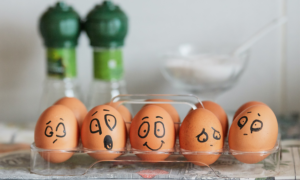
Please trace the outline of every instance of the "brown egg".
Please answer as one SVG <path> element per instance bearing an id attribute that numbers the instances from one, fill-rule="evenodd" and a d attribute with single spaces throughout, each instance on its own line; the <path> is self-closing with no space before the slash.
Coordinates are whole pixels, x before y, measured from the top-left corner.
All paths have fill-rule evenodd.
<path id="1" fill-rule="evenodd" d="M 36 147 L 46 149 L 51 149 L 66 150 L 76 148 L 78 144 L 78 124 L 75 116 L 73 112 L 68 108 L 62 105 L 53 105 L 44 111 L 39 118 L 36 124 L 34 138 Z M 53 163 L 60 163 L 65 161 L 69 159 L 74 153 L 45 152 L 41 152 L 40 155 L 46 160 Z"/>
<path id="2" fill-rule="evenodd" d="M 250 101 L 246 103 L 239 107 L 240 108 L 236 111 L 234 116 L 233 119 L 233 121 L 236 117 L 238 115 L 243 111 L 248 108 L 255 105 L 267 105 L 263 103 L 258 101 Z"/>
<path id="3" fill-rule="evenodd" d="M 227 137 L 228 127 L 228 120 L 227 115 L 225 111 L 221 106 L 214 102 L 210 101 L 202 101 L 204 108 L 210 111 L 215 115 L 216 115 L 220 122 L 222 126 L 223 136 L 224 141 L 226 137 Z M 197 103 L 196 106 L 198 108 L 203 108 L 201 104 L 199 103 Z"/>
<path id="4" fill-rule="evenodd" d="M 246 109 L 236 117 L 232 124 L 230 128 L 228 140 L 229 142 L 229 146 L 231 150 L 248 152 L 252 152 L 265 151 L 273 149 L 276 143 L 278 134 L 278 125 L 276 117 L 272 110 L 268 106 L 264 105 L 255 105 L 257 106 L 252 106 Z M 259 162 L 266 158 L 269 154 L 248 153 L 247 154 L 241 155 L 235 154 L 235 158 L 242 162 L 251 164 Z"/>
<path id="5" fill-rule="evenodd" d="M 110 102 L 106 103 L 106 104 L 111 106 L 117 109 L 118 111 L 122 116 L 126 124 L 127 131 L 129 134 L 130 125 L 131 119 L 132 121 L 132 116 L 129 110 L 123 105 L 118 105 L 122 102 L 120 101 L 116 101 L 118 102 Z"/>
<path id="6" fill-rule="evenodd" d="M 99 160 L 111 160 L 121 155 L 124 150 L 126 143 L 126 128 L 125 123 L 120 113 L 116 109 L 111 106 L 107 105 L 99 105 L 90 110 L 84 120 L 81 131 L 81 137 L 83 146 L 89 150 L 100 151 L 96 153 L 90 153 L 89 155 Z"/>
<path id="7" fill-rule="evenodd" d="M 173 121 L 176 123 L 175 126 L 176 135 L 178 134 L 179 130 L 180 117 L 176 109 L 170 104 L 150 104 L 152 105 L 156 105 L 161 107 L 167 111 L 170 115 Z M 166 99 L 149 99 L 146 101 L 150 101 L 165 102 L 172 102 L 172 100 Z"/>
<path id="8" fill-rule="evenodd" d="M 81 101 L 76 98 L 72 97 L 65 97 L 60 99 L 53 105 L 55 105 L 60 104 L 65 106 L 72 110 L 75 115 L 76 118 L 78 122 L 79 128 L 81 129 L 82 124 L 85 117 L 87 113 L 87 110 L 85 106 Z"/>
<path id="9" fill-rule="evenodd" d="M 191 162 L 195 164 L 200 166 L 204 166 L 209 165 L 215 162 L 220 156 L 220 152 L 222 152 L 223 144 L 223 137 L 222 126 L 219 120 L 213 113 L 206 109 L 199 108 L 190 112 L 185 118 L 181 125 L 179 133 L 179 137 L 180 147 L 183 155 Z M 194 154 L 188 154 L 189 151 L 200 151 L 204 152 L 193 155 Z M 214 151 L 214 154 L 209 153 Z"/>
<path id="10" fill-rule="evenodd" d="M 143 151 L 145 152 L 137 155 L 140 159 L 148 161 L 160 161 L 166 159 L 170 154 L 170 153 L 174 151 L 175 137 L 175 132 L 174 123 L 171 117 L 167 111 L 160 107 L 155 105 L 147 105 L 142 108 L 136 115 L 133 119 L 131 124 L 130 131 L 130 140 L 131 146 L 134 150 Z"/>

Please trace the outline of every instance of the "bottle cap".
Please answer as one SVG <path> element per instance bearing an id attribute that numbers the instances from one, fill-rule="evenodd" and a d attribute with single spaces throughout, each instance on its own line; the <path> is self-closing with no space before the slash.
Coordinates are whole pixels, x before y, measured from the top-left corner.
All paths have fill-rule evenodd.
<path id="1" fill-rule="evenodd" d="M 120 47 L 124 45 L 124 40 L 127 33 L 128 25 L 128 19 L 125 13 L 117 6 L 110 1 L 104 1 L 101 5 L 97 5 L 94 9 L 91 10 L 87 16 L 84 24 L 84 28 L 90 40 L 90 44 L 94 47 L 115 48 Z"/>
<path id="2" fill-rule="evenodd" d="M 41 17 L 39 23 L 39 29 L 44 41 L 45 46 L 51 48 L 72 48 L 77 46 L 78 38 L 80 34 L 81 27 L 80 18 L 78 14 L 74 11 L 72 7 L 69 6 L 63 2 L 57 2 L 55 6 L 48 9 Z"/>

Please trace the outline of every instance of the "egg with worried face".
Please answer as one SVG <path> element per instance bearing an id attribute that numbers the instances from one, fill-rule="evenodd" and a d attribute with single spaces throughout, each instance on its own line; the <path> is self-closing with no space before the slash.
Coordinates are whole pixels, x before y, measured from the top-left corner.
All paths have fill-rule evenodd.
<path id="1" fill-rule="evenodd" d="M 34 138 L 36 147 L 45 149 L 60 150 L 71 150 L 77 147 L 78 143 L 78 136 L 79 132 L 78 125 L 76 118 L 73 112 L 68 108 L 62 105 L 53 105 L 45 110 L 41 115 L 36 124 Z M 46 151 L 39 154 L 46 160 L 53 163 L 60 163 L 65 161 L 69 159 L 74 153 L 61 152 L 57 151 L 48 152 Z"/>
<path id="2" fill-rule="evenodd" d="M 204 166 L 209 165 L 215 162 L 220 156 L 220 152 L 222 152 L 223 144 L 223 137 L 222 126 L 218 118 L 210 111 L 205 109 L 199 108 L 200 109 L 193 110 L 187 115 L 181 125 L 179 133 L 179 139 L 181 151 L 184 156 L 191 162 L 195 164 L 200 166 Z"/>
<path id="3" fill-rule="evenodd" d="M 90 110 L 84 120 L 81 131 L 81 135 L 83 147 L 91 151 L 95 151 L 95 153 L 89 153 L 89 155 L 96 159 L 101 160 L 110 160 L 114 159 L 122 154 L 125 149 L 126 141 L 126 128 L 125 123 L 120 113 L 116 109 L 111 106 L 107 105 L 99 105 Z"/>
<path id="4" fill-rule="evenodd" d="M 237 152 L 234 153 L 235 158 L 242 162 L 251 164 L 259 162 L 266 158 L 270 153 L 258 153 L 262 151 L 267 151 L 273 149 L 276 144 L 278 133 L 278 125 L 276 117 L 274 113 L 268 106 L 264 105 L 255 105 L 257 106 L 252 106 L 246 109 L 236 117 L 231 126 L 228 139 L 230 149 Z M 238 154 L 238 152 L 259 152 L 257 153 L 250 153 Z"/>
<path id="5" fill-rule="evenodd" d="M 136 155 L 143 160 L 150 161 L 158 161 L 166 159 L 170 154 L 170 153 L 174 151 L 175 137 L 175 130 L 174 123 L 169 113 L 161 107 L 153 105 L 147 105 L 142 108 L 136 115 L 133 119 L 130 128 L 130 139 L 131 147 L 136 151 L 137 151 Z"/>

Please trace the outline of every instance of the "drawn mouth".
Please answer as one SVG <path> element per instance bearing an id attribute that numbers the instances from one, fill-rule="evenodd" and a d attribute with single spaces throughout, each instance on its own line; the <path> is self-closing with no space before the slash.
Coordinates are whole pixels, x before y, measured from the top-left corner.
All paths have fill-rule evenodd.
<path id="1" fill-rule="evenodd" d="M 113 143 L 112 139 L 110 135 L 106 135 L 104 139 L 104 146 L 107 150 L 111 150 L 113 147 Z"/>
<path id="2" fill-rule="evenodd" d="M 57 140 L 56 138 L 53 142 L 53 145 Z"/>
<path id="3" fill-rule="evenodd" d="M 245 133 L 245 134 L 242 135 L 249 135 Z"/>
<path id="4" fill-rule="evenodd" d="M 146 142 L 142 145 L 145 146 L 149 149 L 153 151 L 157 151 L 157 150 L 161 149 L 161 148 L 165 142 L 162 140 L 161 139 L 161 144 L 159 148 L 155 149 L 150 148 L 147 144 L 147 142 Z"/>

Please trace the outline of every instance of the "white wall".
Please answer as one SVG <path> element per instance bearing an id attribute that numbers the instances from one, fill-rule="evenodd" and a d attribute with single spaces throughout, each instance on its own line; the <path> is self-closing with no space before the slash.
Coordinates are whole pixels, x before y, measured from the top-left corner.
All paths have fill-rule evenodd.
<path id="1" fill-rule="evenodd" d="M 157 57 L 167 49 L 183 43 L 190 42 L 205 45 L 217 44 L 226 45 L 237 45 L 243 42 L 254 33 L 273 19 L 279 16 L 279 0 L 258 0 L 254 1 L 248 0 L 163 0 L 115 0 L 130 17 L 130 30 L 124 50 L 124 60 L 126 72 L 127 89 L 129 93 L 175 93 L 179 91 L 171 86 L 161 75 L 158 68 L 160 61 Z M 45 77 L 45 52 L 37 27 L 39 17 L 49 6 L 54 4 L 55 0 L 45 0 L 41 1 L 31 0 L 1 0 L 0 5 L 0 107 L 1 121 L 36 121 L 35 116 L 42 90 L 42 84 Z M 288 13 L 289 21 L 287 33 L 288 44 L 287 49 L 287 62 L 283 67 L 280 52 L 280 30 L 275 30 L 260 41 L 252 48 L 249 64 L 239 83 L 233 88 L 220 96 L 217 100 L 226 110 L 234 111 L 243 103 L 250 100 L 259 100 L 269 104 L 276 113 L 281 113 L 283 104 L 287 112 L 300 111 L 299 81 L 300 73 L 300 63 L 298 59 L 300 53 L 298 49 L 300 41 L 300 1 L 294 0 L 288 0 Z M 85 95 L 92 77 L 92 51 L 85 33 L 81 33 L 77 54 L 78 58 L 78 75 Z M 83 18 L 99 0 L 69 0 L 69 2 Z M 282 80 L 282 68 L 286 65 L 286 79 Z M 282 84 L 287 84 L 286 88 L 282 88 Z"/>

